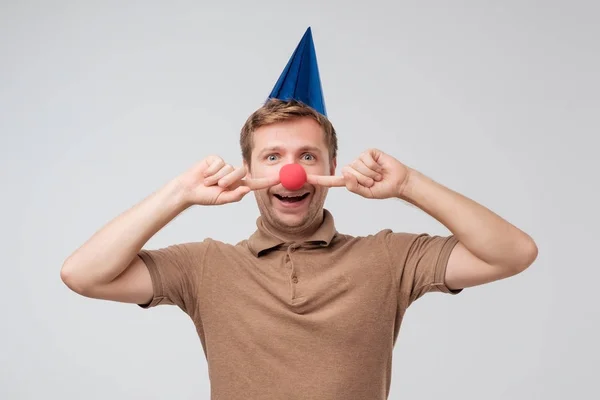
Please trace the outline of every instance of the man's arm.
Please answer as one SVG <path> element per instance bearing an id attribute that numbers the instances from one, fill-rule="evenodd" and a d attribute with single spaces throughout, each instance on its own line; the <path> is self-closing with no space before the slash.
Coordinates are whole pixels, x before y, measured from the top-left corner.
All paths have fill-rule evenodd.
<path id="1" fill-rule="evenodd" d="M 406 166 L 396 159 L 377 149 L 369 149 L 342 170 L 344 176 L 328 176 L 308 175 L 308 183 L 331 187 L 343 187 L 364 197 L 382 199 L 395 197 L 404 200 L 426 212 L 447 227 L 458 240 L 451 253 L 446 267 L 445 282 L 448 289 L 455 290 L 491 282 L 517 274 L 529 267 L 537 257 L 538 252 L 536 244 L 531 237 L 488 209 L 472 200 L 435 182 L 417 171 Z"/>
<path id="2" fill-rule="evenodd" d="M 149 239 L 186 208 L 182 200 L 180 187 L 173 181 L 114 219 L 97 232 L 78 249 L 66 259 L 60 271 L 61 279 L 73 291 L 87 297 L 131 303 L 144 304 L 152 300 L 153 288 L 149 272 L 144 263 L 137 254 Z"/>
<path id="3" fill-rule="evenodd" d="M 141 304 L 145 304 L 153 299 L 153 284 L 149 270 L 138 254 L 149 239 L 179 214 L 192 205 L 220 205 L 239 201 L 253 189 L 265 188 L 277 183 L 277 178 L 250 179 L 244 180 L 247 171 L 244 167 L 234 168 L 216 156 L 209 156 L 124 213 L 112 220 L 65 260 L 60 273 L 63 281 L 70 289 L 87 297 Z"/>
<path id="4" fill-rule="evenodd" d="M 480 285 L 516 275 L 530 266 L 537 259 L 538 249 L 531 237 L 482 205 L 434 181 L 415 170 L 410 170 L 408 177 L 399 197 L 423 210 L 448 228 L 457 238 L 459 242 L 454 248 L 449 258 L 445 276 L 446 284 L 450 289 L 458 289 Z"/>

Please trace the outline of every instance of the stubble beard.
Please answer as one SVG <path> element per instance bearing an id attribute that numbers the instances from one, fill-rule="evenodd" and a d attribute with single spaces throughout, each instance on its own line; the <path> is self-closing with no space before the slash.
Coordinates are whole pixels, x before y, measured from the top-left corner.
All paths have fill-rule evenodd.
<path id="1" fill-rule="evenodd" d="M 315 191 L 312 195 L 309 206 L 305 214 L 300 221 L 292 225 L 279 218 L 277 213 L 272 206 L 269 196 L 272 196 L 267 192 L 256 193 L 255 195 L 260 213 L 264 219 L 269 228 L 275 231 L 274 233 L 289 238 L 296 238 L 311 235 L 322 223 L 324 201 L 326 193 L 317 194 Z"/>

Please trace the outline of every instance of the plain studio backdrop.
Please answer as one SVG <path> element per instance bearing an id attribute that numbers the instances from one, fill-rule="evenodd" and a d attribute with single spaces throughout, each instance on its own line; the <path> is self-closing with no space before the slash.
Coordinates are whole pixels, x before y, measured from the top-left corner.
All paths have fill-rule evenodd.
<path id="1" fill-rule="evenodd" d="M 369 147 L 377 147 L 436 180 L 484 204 L 533 236 L 539 247 L 539 257 L 531 268 L 517 277 L 464 291 L 460 296 L 428 294 L 408 309 L 394 353 L 391 399 L 597 399 L 600 394 L 596 381 L 599 361 L 598 266 L 598 136 L 600 125 L 600 35 L 598 2 L 566 1 L 356 2 L 139 2 L 3 2 L 0 11 L 0 92 L 2 252 L 0 355 L 0 399 L 209 399 L 207 364 L 191 320 L 175 306 L 143 310 L 139 306 L 87 299 L 73 293 L 61 282 L 59 272 L 64 259 L 103 225 L 209 154 L 218 154 L 234 165 L 240 165 L 239 131 L 247 116 L 262 104 L 308 25 L 312 27 L 329 116 L 340 134 L 339 166 L 344 166 Z M 364 236 L 382 229 L 447 235 L 447 229 L 424 213 L 397 200 L 367 200 L 338 187 L 332 190 L 325 206 L 333 212 L 341 232 Z M 239 203 L 218 207 L 189 209 L 151 239 L 149 249 L 211 237 L 234 244 L 252 234 L 258 211 L 252 194 Z"/>

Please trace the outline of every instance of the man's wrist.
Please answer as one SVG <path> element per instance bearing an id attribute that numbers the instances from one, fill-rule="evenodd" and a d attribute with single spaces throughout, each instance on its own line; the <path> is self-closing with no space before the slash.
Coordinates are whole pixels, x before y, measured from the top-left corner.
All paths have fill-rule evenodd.
<path id="1" fill-rule="evenodd" d="M 424 177 L 421 173 L 414 169 L 408 168 L 405 180 L 402 184 L 399 189 L 398 198 L 403 200 L 414 204 L 414 202 L 416 199 L 416 193 L 420 184 L 421 184 Z"/>
<path id="2" fill-rule="evenodd" d="M 165 185 L 162 190 L 163 197 L 165 198 L 170 207 L 174 209 L 178 213 L 183 211 L 192 205 L 189 199 L 189 192 L 188 188 L 184 185 L 180 179 L 176 178 Z"/>

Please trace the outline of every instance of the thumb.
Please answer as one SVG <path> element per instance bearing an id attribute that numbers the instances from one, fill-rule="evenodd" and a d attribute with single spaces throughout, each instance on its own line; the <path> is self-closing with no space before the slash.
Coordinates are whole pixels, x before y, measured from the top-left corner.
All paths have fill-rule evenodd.
<path id="1" fill-rule="evenodd" d="M 224 190 L 219 196 L 218 201 L 220 204 L 224 204 L 238 202 L 247 194 L 252 190 L 249 186 L 241 185 L 236 188 L 232 190 Z"/>
<path id="2" fill-rule="evenodd" d="M 357 178 L 352 174 L 344 171 L 343 174 L 345 182 L 345 185 L 347 189 L 353 192 L 357 192 L 359 184 Z"/>
<path id="3" fill-rule="evenodd" d="M 374 161 L 378 162 L 380 157 L 384 154 L 383 153 L 381 150 L 374 148 L 372 148 L 368 150 L 367 153 L 368 154 L 372 157 Z"/>
<path id="4" fill-rule="evenodd" d="M 364 186 L 359 183 L 357 178 L 352 173 L 346 172 L 342 172 L 345 178 L 346 184 L 346 188 L 352 192 L 368 198 L 373 196 L 369 188 Z"/>

